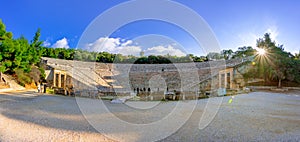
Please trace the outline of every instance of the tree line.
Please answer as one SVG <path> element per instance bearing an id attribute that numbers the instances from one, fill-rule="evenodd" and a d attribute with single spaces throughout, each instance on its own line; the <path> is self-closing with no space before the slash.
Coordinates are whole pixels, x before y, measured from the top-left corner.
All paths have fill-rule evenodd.
<path id="1" fill-rule="evenodd" d="M 231 49 L 227 50 L 222 50 L 220 53 L 216 52 L 211 52 L 204 56 L 196 56 L 192 54 L 188 54 L 185 56 L 173 56 L 168 54 L 166 55 L 160 55 L 138 56 L 117 54 L 105 52 L 91 52 L 84 50 L 78 49 L 74 49 L 56 48 L 42 47 L 42 57 L 47 57 L 60 59 L 71 60 L 89 61 L 107 63 L 124 63 L 147 64 L 164 64 L 173 63 L 196 62 L 203 62 L 213 60 L 219 60 L 223 59 L 227 60 L 231 59 L 242 58 L 252 56 L 257 52 L 255 49 L 250 46 L 246 46 L 242 47 L 239 47 L 237 51 L 232 51 Z"/>

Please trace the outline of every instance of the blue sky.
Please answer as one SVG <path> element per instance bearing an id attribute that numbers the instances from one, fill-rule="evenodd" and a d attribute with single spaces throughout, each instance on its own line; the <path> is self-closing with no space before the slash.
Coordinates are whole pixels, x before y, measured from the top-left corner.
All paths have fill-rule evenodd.
<path id="1" fill-rule="evenodd" d="M 286 50 L 293 53 L 300 51 L 300 32 L 299 28 L 300 22 L 300 12 L 297 7 L 300 7 L 300 1 L 296 0 L 204 0 L 175 0 L 178 2 L 190 8 L 198 13 L 208 24 L 216 36 L 222 49 L 231 49 L 235 50 L 239 47 L 248 45 L 255 46 L 256 39 L 263 36 L 268 31 L 278 44 L 283 44 Z M 74 0 L 53 0 L 49 1 L 33 0 L 14 0 L 10 1 L 1 1 L 0 17 L 6 25 L 8 31 L 13 31 L 15 39 L 22 35 L 31 40 L 37 28 L 41 28 L 42 32 L 41 40 L 44 40 L 46 45 L 50 47 L 56 47 L 75 48 L 82 34 L 88 25 L 99 15 L 110 8 L 126 1 L 120 0 L 88 0 L 84 1 Z M 110 35 L 99 35 L 99 39 L 86 45 L 90 45 L 85 49 L 96 50 L 92 48 L 105 41 L 105 50 L 118 53 L 136 51 L 135 55 L 140 51 L 146 51 L 150 53 L 165 54 L 163 53 L 180 54 L 177 50 L 181 50 L 185 53 L 191 53 L 197 55 L 206 54 L 187 32 L 172 24 L 153 20 L 144 20 L 130 23 L 120 28 Z M 120 13 L 119 17 L 123 17 L 122 13 Z M 154 35 L 152 39 L 150 35 Z M 124 49 L 128 47 L 128 50 Z"/>

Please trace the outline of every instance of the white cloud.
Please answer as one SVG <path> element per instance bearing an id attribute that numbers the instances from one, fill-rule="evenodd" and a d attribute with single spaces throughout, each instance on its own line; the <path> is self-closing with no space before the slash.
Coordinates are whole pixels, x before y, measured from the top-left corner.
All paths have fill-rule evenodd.
<path id="1" fill-rule="evenodd" d="M 68 49 L 69 48 L 68 41 L 66 38 L 63 38 L 55 42 L 52 46 L 54 48 L 64 48 Z"/>
<path id="2" fill-rule="evenodd" d="M 87 44 L 85 48 L 86 49 L 90 51 L 102 52 L 104 51 L 117 54 L 119 53 L 125 55 L 139 55 L 142 50 L 140 46 L 131 45 L 133 44 L 133 42 L 132 40 L 128 40 L 117 38 L 102 37 L 98 39 L 95 42 Z"/>
<path id="3" fill-rule="evenodd" d="M 121 46 L 127 46 L 132 44 L 134 42 L 131 40 L 127 40 L 127 41 L 121 44 Z"/>
<path id="4" fill-rule="evenodd" d="M 170 45 L 166 46 L 167 47 L 163 46 L 157 46 L 149 48 L 144 51 L 146 53 L 144 54 L 151 55 L 166 55 L 168 54 L 174 56 L 186 56 L 186 54 L 179 49 L 177 49 Z"/>
<path id="5" fill-rule="evenodd" d="M 141 51 L 143 51 L 141 47 L 131 40 L 127 40 L 119 38 L 102 37 L 98 39 L 95 42 L 87 44 L 84 48 L 89 51 L 101 52 L 105 51 L 106 52 L 118 54 L 129 55 L 139 56 Z M 155 46 L 144 50 L 146 56 L 147 55 L 166 55 L 168 54 L 174 56 L 186 56 L 186 54 L 179 49 L 175 48 L 174 47 L 173 45 L 170 45 L 166 46 Z"/>
<path id="6" fill-rule="evenodd" d="M 52 44 L 47 40 L 43 42 L 43 46 L 48 47 Z"/>

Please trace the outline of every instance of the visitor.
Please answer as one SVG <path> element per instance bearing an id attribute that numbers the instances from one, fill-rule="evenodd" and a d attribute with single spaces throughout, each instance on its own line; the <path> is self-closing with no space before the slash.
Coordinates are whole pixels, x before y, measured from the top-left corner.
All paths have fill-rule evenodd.
<path id="1" fill-rule="evenodd" d="M 43 91 L 44 89 L 43 93 L 46 93 L 47 87 L 47 85 L 45 83 L 44 86 Z"/>
<path id="2" fill-rule="evenodd" d="M 40 93 L 41 89 L 41 86 L 39 82 L 37 88 L 38 89 L 38 93 Z"/>

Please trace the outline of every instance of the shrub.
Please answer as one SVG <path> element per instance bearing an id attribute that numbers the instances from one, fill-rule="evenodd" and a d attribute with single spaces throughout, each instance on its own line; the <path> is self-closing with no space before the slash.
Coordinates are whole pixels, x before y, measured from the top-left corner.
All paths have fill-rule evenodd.
<path id="1" fill-rule="evenodd" d="M 49 94 L 54 94 L 54 89 L 48 88 L 46 88 L 46 93 Z"/>
<path id="2" fill-rule="evenodd" d="M 34 66 L 33 67 L 32 65 L 31 70 L 29 74 L 29 77 L 33 79 L 34 82 L 36 83 L 40 82 L 41 78 L 41 73 L 40 69 Z"/>
<path id="3" fill-rule="evenodd" d="M 15 72 L 17 77 L 17 81 L 18 81 L 20 85 L 25 86 L 25 84 L 29 84 L 32 83 L 32 79 L 30 77 L 28 73 L 26 73 L 21 69 L 16 69 Z"/>

